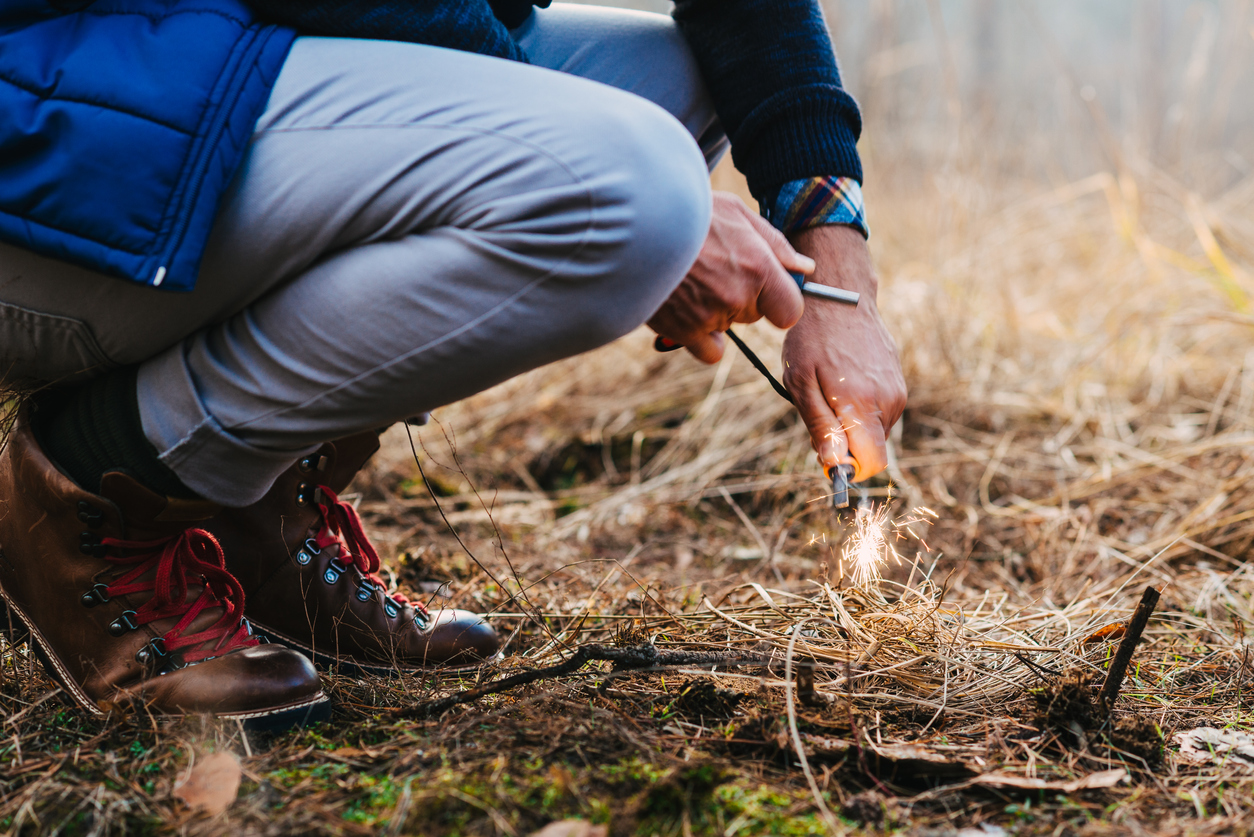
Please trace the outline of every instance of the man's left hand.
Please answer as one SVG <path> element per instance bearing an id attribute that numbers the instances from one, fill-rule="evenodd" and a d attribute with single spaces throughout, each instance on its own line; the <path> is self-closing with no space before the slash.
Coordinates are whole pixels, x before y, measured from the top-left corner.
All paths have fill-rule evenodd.
<path id="1" fill-rule="evenodd" d="M 788 333 L 783 348 L 784 380 L 811 435 L 812 444 L 825 470 L 841 463 L 856 464 L 855 481 L 862 481 L 887 467 L 886 439 L 889 431 L 905 410 L 907 393 L 896 346 L 880 316 L 876 300 L 878 283 L 871 265 L 869 251 L 860 233 L 848 226 L 832 225 L 809 228 L 789 237 L 798 251 L 813 258 L 818 266 L 810 281 L 859 292 L 862 298 L 856 308 L 808 296 L 804 314 Z"/>

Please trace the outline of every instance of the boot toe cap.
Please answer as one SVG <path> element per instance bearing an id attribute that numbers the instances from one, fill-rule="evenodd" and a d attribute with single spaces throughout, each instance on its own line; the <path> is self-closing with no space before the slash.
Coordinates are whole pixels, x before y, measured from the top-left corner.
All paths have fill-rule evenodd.
<path id="1" fill-rule="evenodd" d="M 147 680 L 144 684 L 144 699 L 152 707 L 166 713 L 207 713 L 227 717 L 256 718 L 326 701 L 317 672 L 308 658 L 296 651 L 275 645 L 260 645 L 246 648 Z"/>
<path id="2" fill-rule="evenodd" d="M 429 629 L 425 655 L 427 664 L 432 665 L 475 663 L 489 658 L 498 652 L 501 646 L 499 634 L 483 617 L 470 611 L 455 609 L 442 609 L 432 614 L 432 622 Z"/>

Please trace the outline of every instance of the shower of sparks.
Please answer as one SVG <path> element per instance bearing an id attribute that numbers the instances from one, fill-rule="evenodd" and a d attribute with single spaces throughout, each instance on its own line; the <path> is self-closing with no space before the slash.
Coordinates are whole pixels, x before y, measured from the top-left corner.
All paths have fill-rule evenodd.
<path id="1" fill-rule="evenodd" d="M 890 561 L 901 565 L 902 559 L 894 543 L 914 539 L 922 549 L 920 556 L 931 551 L 920 532 L 938 517 L 936 512 L 920 505 L 905 513 L 903 517 L 895 518 L 890 515 L 892 488 L 890 484 L 887 502 L 871 503 L 865 501 L 853 510 L 853 530 L 845 540 L 837 562 L 838 578 L 848 578 L 854 587 L 876 589 L 881 582 L 883 568 Z M 827 532 L 812 532 L 807 546 L 828 545 Z M 830 493 L 806 502 L 812 503 L 830 499 Z M 822 562 L 822 577 L 827 577 L 827 562 Z M 834 543 L 827 548 L 834 551 Z"/>
<path id="2" fill-rule="evenodd" d="M 889 559 L 901 561 L 887 535 L 887 530 L 890 526 L 887 503 L 867 508 L 859 508 L 855 510 L 854 530 L 847 541 L 841 555 L 842 575 L 845 568 L 849 569 L 852 583 L 857 587 L 874 587 L 881 581 L 883 567 Z"/>

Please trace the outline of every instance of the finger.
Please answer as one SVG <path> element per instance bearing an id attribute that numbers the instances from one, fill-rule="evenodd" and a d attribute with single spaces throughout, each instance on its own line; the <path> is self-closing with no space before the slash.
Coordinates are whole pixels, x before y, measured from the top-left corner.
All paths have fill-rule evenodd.
<path id="1" fill-rule="evenodd" d="M 856 468 L 854 478 L 855 482 L 867 479 L 884 470 L 887 466 L 887 457 L 886 432 L 878 413 L 867 415 L 852 407 L 841 412 L 841 426 L 847 441 L 849 454 L 854 461 Z"/>
<path id="2" fill-rule="evenodd" d="M 685 347 L 694 357 L 703 362 L 709 364 L 717 363 L 723 356 L 725 348 L 725 339 L 723 333 L 718 332 L 707 334 L 695 335 L 685 342 Z"/>
<path id="3" fill-rule="evenodd" d="M 662 339 L 680 347 L 694 344 L 713 331 L 717 331 L 720 324 L 714 317 L 705 314 L 699 309 L 681 309 L 677 306 L 668 303 L 646 322 Z"/>
<path id="4" fill-rule="evenodd" d="M 790 328 L 799 320 L 804 311 L 804 300 L 796 282 L 784 271 L 777 267 L 768 273 L 766 280 L 757 300 L 756 306 L 759 313 L 779 328 Z"/>
<path id="5" fill-rule="evenodd" d="M 900 387 L 896 388 L 889 400 L 885 413 L 885 421 L 883 422 L 886 434 L 901 420 L 908 401 L 908 395 L 904 380 L 900 380 Z"/>
<path id="6" fill-rule="evenodd" d="M 785 235 L 759 215 L 749 212 L 750 222 L 764 239 L 778 260 L 787 270 L 808 275 L 812 274 L 816 268 L 815 260 L 796 251 Z"/>
<path id="7" fill-rule="evenodd" d="M 843 462 L 853 464 L 848 454 L 848 443 L 839 418 L 828 404 L 816 381 L 812 379 L 801 386 L 790 386 L 798 411 L 810 434 L 812 446 L 818 456 L 819 463 L 827 470 Z"/>

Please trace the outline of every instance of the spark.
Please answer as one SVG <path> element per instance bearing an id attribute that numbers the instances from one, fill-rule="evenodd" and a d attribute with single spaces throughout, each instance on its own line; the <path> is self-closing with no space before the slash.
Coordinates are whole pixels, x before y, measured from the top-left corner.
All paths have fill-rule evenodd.
<path id="1" fill-rule="evenodd" d="M 912 527 L 918 525 L 926 527 L 939 517 L 932 509 L 920 506 L 911 509 L 899 517 L 893 517 L 890 512 L 891 502 L 877 503 L 865 503 L 853 509 L 853 530 L 843 541 L 839 556 L 832 549 L 832 556 L 835 561 L 838 579 L 848 578 L 854 587 L 873 590 L 879 587 L 884 566 L 891 561 L 899 565 L 904 562 L 893 542 L 917 541 L 927 551 L 931 552 L 922 535 Z M 812 532 L 807 546 L 827 545 L 827 532 Z M 829 493 L 807 502 L 811 503 L 830 498 Z M 833 546 L 839 542 L 834 535 Z"/>
<path id="2" fill-rule="evenodd" d="M 890 561 L 901 566 L 902 560 L 895 543 L 913 539 L 926 546 L 921 536 L 911 530 L 908 525 L 916 523 L 929 523 L 918 515 L 916 508 L 906 519 L 895 519 L 891 516 L 888 502 L 858 507 L 854 512 L 853 531 L 844 542 L 840 562 L 842 569 L 847 565 L 850 569 L 850 579 L 854 587 L 876 589 L 882 579 L 883 569 Z"/>
<path id="3" fill-rule="evenodd" d="M 876 587 L 882 578 L 882 568 L 890 558 L 897 558 L 896 552 L 886 537 L 888 522 L 887 503 L 873 508 L 859 508 L 855 510 L 854 529 L 842 552 L 842 564 L 847 564 L 852 568 L 851 579 L 855 587 Z"/>

